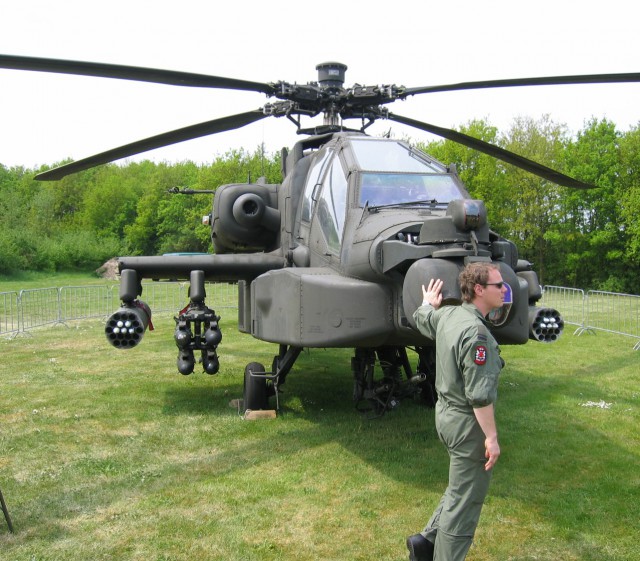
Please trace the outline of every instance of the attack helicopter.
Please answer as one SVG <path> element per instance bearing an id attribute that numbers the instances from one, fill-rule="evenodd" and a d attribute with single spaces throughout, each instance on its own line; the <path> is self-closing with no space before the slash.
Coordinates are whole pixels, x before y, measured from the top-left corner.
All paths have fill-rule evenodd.
<path id="1" fill-rule="evenodd" d="M 508 289 L 503 307 L 490 313 L 493 334 L 500 344 L 523 344 L 530 340 L 551 343 L 561 335 L 564 323 L 559 311 L 537 305 L 543 294 L 533 264 L 520 258 L 515 244 L 490 228 L 484 201 L 472 199 L 452 164 L 446 165 L 399 139 L 370 137 L 365 130 L 378 119 L 387 119 L 457 142 L 568 188 L 587 189 L 592 186 L 509 151 L 456 131 L 392 113 L 386 106 L 394 101 L 436 92 L 543 85 L 639 82 L 640 73 L 587 75 L 494 80 L 422 87 L 344 85 L 347 66 L 334 61 L 317 65 L 318 81 L 300 84 L 281 81 L 265 83 L 194 73 L 98 63 L 7 55 L 0 55 L 0 68 L 130 80 L 177 86 L 252 91 L 273 99 L 260 108 L 167 132 L 42 172 L 35 179 L 57 180 L 76 172 L 167 145 L 243 127 L 268 117 L 286 117 L 304 138 L 282 152 L 282 184 L 267 184 L 264 180 L 218 186 L 209 218 L 213 255 L 132 256 L 119 258 L 121 307 L 107 321 L 104 334 L 111 345 L 128 350 L 139 344 L 151 321 L 151 309 L 142 299 L 142 279 L 178 279 L 190 281 L 189 304 L 175 316 L 175 341 L 178 348 L 177 370 L 186 376 L 194 371 L 198 351 L 204 372 L 215 375 L 220 367 L 217 349 L 222 339 L 220 317 L 206 303 L 205 281 L 235 282 L 238 288 L 238 330 L 279 346 L 268 371 L 262 363 L 250 361 L 244 370 L 244 410 L 268 409 L 271 396 L 277 397 L 302 350 L 309 348 L 354 348 L 351 366 L 354 382 L 353 398 L 358 406 L 380 416 L 406 398 L 417 397 L 433 405 L 435 343 L 418 333 L 412 315 L 422 301 L 421 285 L 437 277 L 444 281 L 443 297 L 446 304 L 460 304 L 457 274 L 470 261 L 496 262 Z M 323 114 L 323 124 L 305 129 L 300 119 Z M 362 126 L 352 130 L 343 124 L 352 118 Z M 417 354 L 417 366 L 412 366 L 407 349 Z"/>

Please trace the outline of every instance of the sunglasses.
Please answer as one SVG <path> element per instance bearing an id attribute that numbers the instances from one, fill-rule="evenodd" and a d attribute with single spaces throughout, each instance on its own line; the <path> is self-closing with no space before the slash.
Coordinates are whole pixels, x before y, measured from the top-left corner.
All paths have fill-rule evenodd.
<path id="1" fill-rule="evenodd" d="M 484 283 L 483 286 L 495 286 L 499 289 L 500 289 L 504 286 L 505 282 L 503 280 L 502 282 L 488 283 Z"/>

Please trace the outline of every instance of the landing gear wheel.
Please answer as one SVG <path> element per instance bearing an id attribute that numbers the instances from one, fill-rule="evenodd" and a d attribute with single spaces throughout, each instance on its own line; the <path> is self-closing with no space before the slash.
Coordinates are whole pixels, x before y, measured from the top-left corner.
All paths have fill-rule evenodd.
<path id="1" fill-rule="evenodd" d="M 420 384 L 421 391 L 420 395 L 421 399 L 426 406 L 430 408 L 434 408 L 438 398 L 437 393 L 435 389 L 435 382 L 429 379 L 428 379 Z"/>
<path id="2" fill-rule="evenodd" d="M 251 373 L 265 374 L 265 366 L 256 362 L 252 362 L 245 367 L 244 378 L 243 405 L 244 410 L 262 410 L 268 408 L 267 381 L 265 377 L 256 377 L 251 375 Z"/>

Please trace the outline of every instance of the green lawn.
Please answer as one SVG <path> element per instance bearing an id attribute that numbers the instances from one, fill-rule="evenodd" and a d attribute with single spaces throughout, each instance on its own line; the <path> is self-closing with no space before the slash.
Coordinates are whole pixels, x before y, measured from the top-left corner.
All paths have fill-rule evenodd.
<path id="1" fill-rule="evenodd" d="M 51 273 L 27 271 L 14 275 L 8 276 L 0 274 L 0 292 L 13 291 L 19 291 L 25 289 L 31 289 L 70 286 L 81 286 L 100 284 L 117 284 L 117 281 L 108 281 L 99 277 L 95 273 L 77 272 L 63 272 Z"/>
<path id="2" fill-rule="evenodd" d="M 283 389 L 282 412 L 276 420 L 247 421 L 228 402 L 242 395 L 242 371 L 254 359 L 269 365 L 276 348 L 236 332 L 235 311 L 225 310 L 222 317 L 221 372 L 213 377 L 197 372 L 187 378 L 176 374 L 172 316 L 154 317 L 155 331 L 146 335 L 140 346 L 126 352 L 107 345 L 101 322 L 89 321 L 31 331 L 12 340 L 0 340 L 0 483 L 17 533 L 10 534 L 0 517 L 0 557 L 3 561 L 152 560 L 406 560 L 405 537 L 421 529 L 446 485 L 448 458 L 434 431 L 433 411 L 411 401 L 380 419 L 368 421 L 351 404 L 350 350 L 314 350 L 301 356 Z M 639 431 L 640 357 L 627 339 L 608 334 L 572 336 L 570 328 L 558 343 L 502 348 L 507 365 L 502 375 L 498 413 L 502 453 L 469 560 L 637 561 L 640 557 L 640 444 Z"/>

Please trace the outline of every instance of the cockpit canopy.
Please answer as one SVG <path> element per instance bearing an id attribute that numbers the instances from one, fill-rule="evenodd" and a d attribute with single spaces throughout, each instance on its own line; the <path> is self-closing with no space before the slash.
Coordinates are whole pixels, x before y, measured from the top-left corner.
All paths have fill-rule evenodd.
<path id="1" fill-rule="evenodd" d="M 433 202 L 445 205 L 453 200 L 463 198 L 462 194 L 450 175 L 430 174 L 386 173 L 376 173 L 364 172 L 361 176 L 361 183 L 359 201 L 360 206 L 374 207 L 407 203 Z"/>
<path id="2" fill-rule="evenodd" d="M 311 224 L 316 217 L 329 251 L 335 254 L 340 254 L 348 210 L 355 207 L 367 207 L 372 210 L 397 205 L 408 207 L 439 206 L 444 210 L 450 201 L 470 198 L 456 174 L 442 164 L 403 141 L 367 137 L 361 133 L 335 133 L 322 144 L 315 144 L 307 147 L 318 151 L 309 153 L 299 161 L 297 169 L 305 171 L 297 176 L 305 179 L 296 184 L 295 172 L 291 185 L 298 185 L 301 199 L 299 218 L 302 239 L 311 234 Z M 298 153 L 302 154 L 306 143 L 302 141 Z"/>
<path id="3" fill-rule="evenodd" d="M 453 177 L 443 165 L 403 142 L 364 138 L 355 138 L 350 141 L 354 156 L 360 169 L 360 188 L 358 201 L 360 206 L 380 206 L 416 202 L 430 202 L 445 203 L 465 197 Z"/>

